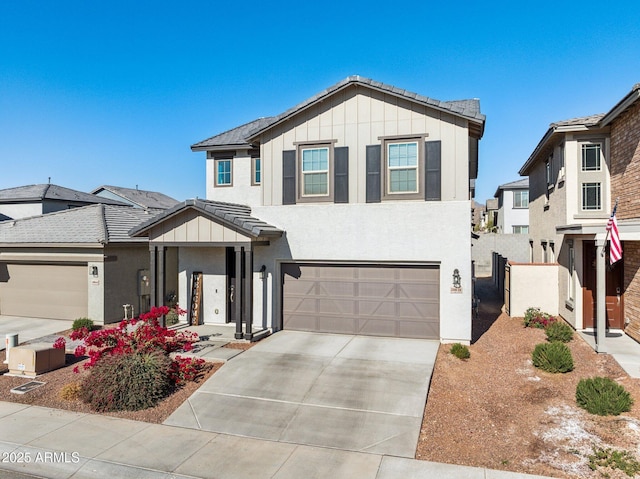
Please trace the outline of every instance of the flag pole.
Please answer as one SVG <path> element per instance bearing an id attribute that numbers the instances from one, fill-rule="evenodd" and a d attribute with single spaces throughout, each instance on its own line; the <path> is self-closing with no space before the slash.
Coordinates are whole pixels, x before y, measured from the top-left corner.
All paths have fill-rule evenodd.
<path id="1" fill-rule="evenodd" d="M 610 220 L 617 208 L 619 197 L 615 199 L 615 202 L 614 207 L 611 214 L 610 218 Z M 610 229 L 608 228 L 607 227 L 606 234 L 606 235 L 604 240 L 605 246 L 610 234 Z M 606 248 L 603 248 L 602 255 L 603 257 L 605 254 L 605 252 Z"/>

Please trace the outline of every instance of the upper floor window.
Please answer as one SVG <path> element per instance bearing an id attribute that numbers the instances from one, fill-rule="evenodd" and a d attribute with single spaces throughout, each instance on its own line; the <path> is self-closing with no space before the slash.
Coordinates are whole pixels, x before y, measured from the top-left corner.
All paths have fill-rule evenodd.
<path id="1" fill-rule="evenodd" d="M 590 211 L 601 210 L 602 208 L 602 204 L 601 183 L 597 182 L 589 182 L 587 183 L 582 183 L 582 210 Z"/>
<path id="2" fill-rule="evenodd" d="M 529 192 L 527 191 L 514 191 L 514 202 L 513 207 L 516 208 L 528 208 L 529 204 Z"/>
<path id="3" fill-rule="evenodd" d="M 405 143 L 387 143 L 387 194 L 417 193 L 419 191 L 418 186 L 418 142 L 407 142 Z"/>
<path id="4" fill-rule="evenodd" d="M 582 171 L 601 171 L 601 145 L 598 143 L 586 143 L 581 145 L 581 165 Z"/>
<path id="5" fill-rule="evenodd" d="M 215 162 L 215 186 L 231 186 L 233 178 L 232 171 L 232 159 L 216 159 Z"/>
<path id="6" fill-rule="evenodd" d="M 261 159 L 259 158 L 252 158 L 252 185 L 260 185 L 261 183 Z"/>
<path id="7" fill-rule="evenodd" d="M 548 157 L 550 158 L 545 161 L 545 174 L 546 182 L 547 186 L 551 186 L 553 184 L 552 173 L 552 157 Z"/>
<path id="8" fill-rule="evenodd" d="M 303 148 L 301 151 L 302 161 L 301 159 L 302 166 L 301 170 L 302 178 L 302 197 L 317 196 L 329 196 L 329 147 L 322 147 L 320 148 Z"/>
<path id="9" fill-rule="evenodd" d="M 528 234 L 529 232 L 529 226 L 527 225 L 516 225 L 512 226 L 512 233 L 515 234 Z"/>

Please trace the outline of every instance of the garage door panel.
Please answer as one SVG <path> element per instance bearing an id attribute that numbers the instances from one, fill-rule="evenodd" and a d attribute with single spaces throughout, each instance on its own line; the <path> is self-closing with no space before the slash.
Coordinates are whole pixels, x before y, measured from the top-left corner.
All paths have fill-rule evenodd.
<path id="1" fill-rule="evenodd" d="M 37 317 L 57 319 L 74 319 L 88 316 L 88 284 L 87 267 L 83 265 L 7 264 L 8 276 L 5 281 L 0 282 L 0 314 L 23 317 Z"/>
<path id="2" fill-rule="evenodd" d="M 283 290 L 283 328 L 288 329 L 382 336 L 439 339 L 439 267 L 427 267 L 336 265 L 299 265 L 300 277 L 296 279 L 285 275 Z"/>

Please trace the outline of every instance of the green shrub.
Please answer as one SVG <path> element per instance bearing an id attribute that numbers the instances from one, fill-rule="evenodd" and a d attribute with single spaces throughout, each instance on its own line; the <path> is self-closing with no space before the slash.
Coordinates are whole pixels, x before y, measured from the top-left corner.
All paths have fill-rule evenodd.
<path id="1" fill-rule="evenodd" d="M 573 370 L 574 366 L 570 349 L 563 342 L 553 342 L 549 343 L 541 343 L 536 346 L 532 354 L 532 362 L 536 367 L 552 373 L 565 373 Z"/>
<path id="2" fill-rule="evenodd" d="M 453 355 L 460 359 L 468 359 L 470 356 L 470 352 L 468 347 L 460 343 L 456 343 L 451 346 L 450 351 Z"/>
<path id="3" fill-rule="evenodd" d="M 161 400 L 169 395 L 173 389 L 173 382 L 171 378 L 172 359 L 165 353 L 158 351 L 146 353 L 137 353 L 108 356 L 104 357 L 94 365 L 88 377 L 83 381 L 81 389 L 81 399 L 90 405 L 92 409 L 99 412 L 129 410 L 133 411 L 155 406 Z"/>
<path id="4" fill-rule="evenodd" d="M 79 318 L 73 321 L 72 327 L 73 331 L 77 331 L 86 326 L 87 330 L 91 331 L 94 325 L 94 323 L 91 319 L 82 317 L 84 318 Z"/>
<path id="5" fill-rule="evenodd" d="M 557 320 L 556 318 L 545 312 L 541 312 L 540 308 L 531 307 L 526 310 L 524 318 L 524 326 L 526 327 L 545 328 Z"/>
<path id="6" fill-rule="evenodd" d="M 545 328 L 546 335 L 549 342 L 559 341 L 565 343 L 570 342 L 573 338 L 573 329 L 566 322 L 562 321 L 554 321 Z"/>
<path id="7" fill-rule="evenodd" d="M 576 390 L 576 400 L 578 405 L 593 414 L 604 416 L 609 415 L 617 415 L 629 411 L 633 403 L 633 399 L 624 387 L 607 377 L 592 377 L 594 378 L 582 379 L 578 384 Z"/>

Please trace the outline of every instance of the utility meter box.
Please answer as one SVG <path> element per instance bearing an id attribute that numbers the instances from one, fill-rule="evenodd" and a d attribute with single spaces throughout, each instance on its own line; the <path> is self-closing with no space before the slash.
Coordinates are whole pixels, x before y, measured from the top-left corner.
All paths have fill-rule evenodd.
<path id="1" fill-rule="evenodd" d="M 20 375 L 28 377 L 34 377 L 39 374 L 60 368 L 65 365 L 65 349 L 53 348 L 51 344 L 43 343 L 35 343 L 12 348 L 9 360 L 9 374 L 14 375 Z"/>

